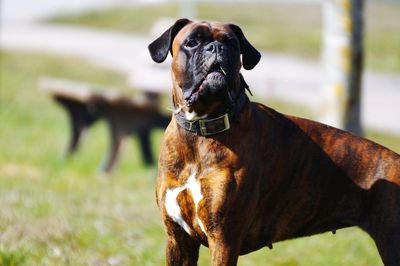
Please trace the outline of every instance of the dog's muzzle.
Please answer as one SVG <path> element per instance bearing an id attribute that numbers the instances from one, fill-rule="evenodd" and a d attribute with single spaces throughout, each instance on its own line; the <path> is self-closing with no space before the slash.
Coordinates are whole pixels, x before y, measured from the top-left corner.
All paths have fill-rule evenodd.
<path id="1" fill-rule="evenodd" d="M 183 92 L 183 96 L 186 103 L 189 107 L 196 103 L 200 97 L 216 96 L 221 93 L 227 91 L 227 81 L 226 72 L 223 68 L 220 63 L 213 63 L 207 72 L 205 76 L 199 85 L 192 88 L 187 89 Z"/>

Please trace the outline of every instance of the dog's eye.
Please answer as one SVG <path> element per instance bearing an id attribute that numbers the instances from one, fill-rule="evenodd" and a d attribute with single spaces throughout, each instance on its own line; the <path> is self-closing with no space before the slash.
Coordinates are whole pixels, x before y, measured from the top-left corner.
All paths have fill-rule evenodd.
<path id="1" fill-rule="evenodd" d="M 195 46 L 199 45 L 199 41 L 196 39 L 191 39 L 187 41 L 185 45 L 185 47 L 190 48 L 197 47 Z"/>

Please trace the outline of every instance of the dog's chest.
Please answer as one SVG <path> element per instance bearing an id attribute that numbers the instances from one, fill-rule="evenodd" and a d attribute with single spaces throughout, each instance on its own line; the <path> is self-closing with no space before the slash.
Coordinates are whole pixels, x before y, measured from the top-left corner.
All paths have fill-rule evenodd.
<path id="1" fill-rule="evenodd" d="M 165 192 L 165 197 L 164 202 L 166 213 L 171 219 L 182 227 L 188 234 L 193 236 L 195 232 L 199 232 L 207 236 L 206 230 L 202 218 L 199 214 L 199 206 L 204 198 L 202 192 L 201 184 L 199 180 L 197 180 L 197 173 L 193 172 L 189 177 L 186 182 L 182 185 L 177 187 L 167 188 Z"/>

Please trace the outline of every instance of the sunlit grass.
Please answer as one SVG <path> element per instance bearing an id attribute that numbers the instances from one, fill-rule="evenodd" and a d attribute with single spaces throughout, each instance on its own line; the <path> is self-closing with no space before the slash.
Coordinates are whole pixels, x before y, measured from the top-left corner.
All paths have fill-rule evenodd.
<path id="1" fill-rule="evenodd" d="M 2 75 L 1 83 L 0 168 L 0 265 L 106 265 L 108 260 L 120 261 L 120 265 L 126 265 L 132 262 L 144 262 L 143 257 L 150 250 L 154 257 L 148 256 L 147 261 L 156 261 L 163 258 L 163 249 L 152 250 L 154 243 L 162 245 L 163 239 L 162 229 L 154 198 L 154 182 L 156 174 L 156 167 L 142 167 L 137 141 L 130 141 L 123 151 L 118 169 L 114 175 L 106 177 L 98 174 L 98 167 L 106 153 L 108 146 L 108 131 L 104 123 L 99 123 L 89 130 L 77 154 L 69 160 L 61 161 L 61 155 L 66 143 L 69 132 L 67 116 L 46 94 L 37 90 L 36 80 L 43 75 L 47 75 L 80 80 L 116 87 L 121 86 L 125 83 L 125 77 L 84 63 L 76 59 L 56 59 L 48 56 L 11 53 L 2 53 L 1 69 Z M 162 133 L 158 130 L 153 136 L 156 151 Z M 157 237 L 149 237 L 150 233 Z"/>
<path id="2" fill-rule="evenodd" d="M 108 132 L 105 123 L 99 123 L 89 130 L 78 152 L 70 160 L 62 160 L 61 156 L 69 133 L 66 114 L 45 94 L 37 90 L 36 83 L 38 78 L 45 75 L 81 80 L 114 87 L 125 86 L 125 77 L 82 62 L 73 58 L 58 58 L 42 55 L 1 52 L 0 150 L 0 265 L 163 265 L 165 261 L 164 251 L 165 245 L 162 224 L 156 205 L 154 188 L 157 169 L 153 167 L 144 167 L 141 163 L 137 141 L 128 141 L 125 146 L 117 169 L 112 176 L 103 176 L 98 173 L 98 167 L 108 147 Z M 380 260 L 372 240 L 359 229 L 353 228 L 338 231 L 336 235 L 326 234 L 275 244 L 273 251 L 266 248 L 240 258 L 240 265 L 380 265 Z M 302 116 L 312 116 L 311 112 L 302 106 L 294 107 L 280 102 L 270 102 L 271 106 L 281 111 Z M 369 135 L 379 142 L 400 152 L 400 138 L 379 133 Z M 209 265 L 208 249 L 202 247 L 199 265 Z M 152 134 L 153 148 L 157 152 L 162 132 L 157 130 Z"/>
<path id="3" fill-rule="evenodd" d="M 311 4 L 214 4 L 198 4 L 198 18 L 202 19 L 233 22 L 241 26 L 249 39 L 259 50 L 273 51 L 298 55 L 315 59 L 319 57 L 322 43 L 322 9 L 320 5 Z M 400 73 L 400 24 L 398 20 L 400 13 L 400 4 L 387 4 L 367 3 L 364 14 L 365 22 L 365 34 L 366 68 L 374 70 Z M 178 5 L 166 4 L 158 5 L 137 6 L 128 8 L 115 8 L 107 10 L 93 11 L 76 15 L 55 17 L 48 21 L 52 22 L 134 32 L 148 35 L 151 28 L 157 20 L 163 17 L 180 17 Z"/>

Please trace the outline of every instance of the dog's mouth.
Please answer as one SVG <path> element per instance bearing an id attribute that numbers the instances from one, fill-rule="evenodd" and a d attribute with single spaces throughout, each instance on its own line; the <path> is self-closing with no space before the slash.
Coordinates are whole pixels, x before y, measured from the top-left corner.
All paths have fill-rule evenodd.
<path id="1" fill-rule="evenodd" d="M 226 88 L 227 81 L 226 80 L 226 72 L 223 68 L 219 63 L 214 63 L 210 68 L 204 78 L 201 82 L 199 86 L 195 86 L 193 90 L 189 90 L 184 92 L 184 98 L 188 107 L 193 106 L 197 102 L 200 97 L 209 93 L 216 93 Z"/>

